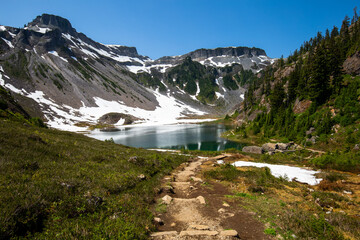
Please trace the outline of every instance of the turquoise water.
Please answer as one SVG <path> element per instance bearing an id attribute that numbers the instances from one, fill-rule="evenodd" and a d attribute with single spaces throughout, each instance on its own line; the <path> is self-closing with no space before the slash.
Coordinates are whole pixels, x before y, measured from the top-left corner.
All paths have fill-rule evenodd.
<path id="1" fill-rule="evenodd" d="M 112 138 L 116 143 L 134 147 L 150 149 L 152 148 L 175 149 L 201 150 L 206 151 L 218 151 L 233 148 L 241 150 L 242 146 L 241 144 L 221 138 L 223 132 L 231 129 L 231 127 L 220 124 L 179 124 L 175 125 L 147 126 L 124 127 L 119 130 L 121 131 L 111 132 L 104 132 L 98 131 L 91 133 L 91 136 L 98 139 L 103 140 Z"/>

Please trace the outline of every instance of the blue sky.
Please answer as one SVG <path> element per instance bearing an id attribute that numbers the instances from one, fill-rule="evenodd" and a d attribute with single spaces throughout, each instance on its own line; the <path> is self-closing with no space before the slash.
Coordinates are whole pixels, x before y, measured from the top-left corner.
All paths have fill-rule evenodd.
<path id="1" fill-rule="evenodd" d="M 94 40 L 106 44 L 117 44 L 131 46 L 135 46 L 140 54 L 149 56 L 154 59 L 164 56 L 184 54 L 199 48 L 211 48 L 233 46 L 246 46 L 263 48 L 270 57 L 287 56 L 305 41 L 316 35 L 318 31 L 325 32 L 326 28 L 331 28 L 335 25 L 339 27 L 346 14 L 352 17 L 354 8 L 357 4 L 360 10 L 360 2 L 353 0 L 270 0 L 116 0 L 60 0 L 0 0 L 1 11 L 0 18 L 0 24 L 10 26 L 21 27 L 43 13 L 55 14 L 69 19 L 73 26 L 78 32 L 82 32 Z"/>

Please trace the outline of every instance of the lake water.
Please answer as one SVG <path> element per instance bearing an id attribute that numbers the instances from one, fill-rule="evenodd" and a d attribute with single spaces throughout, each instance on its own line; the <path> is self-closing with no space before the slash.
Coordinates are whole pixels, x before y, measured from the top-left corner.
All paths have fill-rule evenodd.
<path id="1" fill-rule="evenodd" d="M 231 129 L 231 127 L 220 124 L 178 124 L 176 125 L 146 126 L 130 126 L 121 128 L 121 131 L 111 132 L 105 132 L 95 131 L 90 134 L 93 137 L 102 140 L 113 138 L 112 139 L 117 143 L 129 146 L 149 149 L 153 148 L 174 149 L 181 149 L 211 151 L 218 151 L 233 148 L 241 150 L 243 145 L 221 138 L 223 132 Z"/>

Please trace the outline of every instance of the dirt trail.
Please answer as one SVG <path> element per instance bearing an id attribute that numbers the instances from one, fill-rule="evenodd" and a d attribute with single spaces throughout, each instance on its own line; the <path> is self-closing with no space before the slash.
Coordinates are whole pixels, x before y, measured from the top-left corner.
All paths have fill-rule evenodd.
<path id="1" fill-rule="evenodd" d="M 215 158 L 198 158 L 190 162 L 182 164 L 170 177 L 165 177 L 161 193 L 159 196 L 159 201 L 166 205 L 166 213 L 154 213 L 158 216 L 154 220 L 158 222 L 158 232 L 151 233 L 151 239 L 214 239 L 270 239 L 264 232 L 264 228 L 263 224 L 255 219 L 255 213 L 248 212 L 241 208 L 234 202 L 225 197 L 225 195 L 231 195 L 230 191 L 220 183 L 214 182 L 210 184 L 206 183 L 200 177 L 201 168 L 211 165 L 217 159 L 222 157 Z"/>

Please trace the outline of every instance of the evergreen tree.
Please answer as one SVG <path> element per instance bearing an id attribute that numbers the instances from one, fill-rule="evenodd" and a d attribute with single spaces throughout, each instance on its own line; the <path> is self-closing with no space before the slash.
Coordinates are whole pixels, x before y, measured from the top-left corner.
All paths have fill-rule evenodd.
<path id="1" fill-rule="evenodd" d="M 314 101 L 318 104 L 324 103 L 327 100 L 329 87 L 329 74 L 328 70 L 326 50 L 324 45 L 320 45 L 316 50 L 314 58 L 311 67 L 311 73 L 308 86 L 310 99 Z"/>

